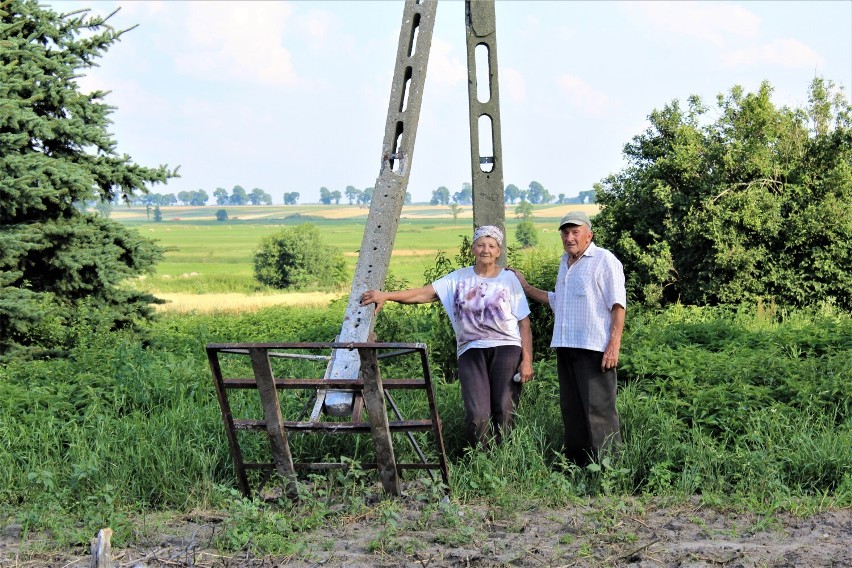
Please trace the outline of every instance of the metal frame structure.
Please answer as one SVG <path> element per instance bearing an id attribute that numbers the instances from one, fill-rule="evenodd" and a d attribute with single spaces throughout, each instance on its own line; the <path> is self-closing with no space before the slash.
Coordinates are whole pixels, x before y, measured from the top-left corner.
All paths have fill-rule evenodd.
<path id="1" fill-rule="evenodd" d="M 360 434 L 371 433 L 376 450 L 376 463 L 360 463 L 364 469 L 378 469 L 384 490 L 393 495 L 400 495 L 399 469 L 426 469 L 432 475 L 435 470 L 439 470 L 443 482 L 448 488 L 449 480 L 440 420 L 435 403 L 432 381 L 425 344 L 415 343 L 226 343 L 207 345 L 207 354 L 214 381 L 239 488 L 249 498 L 251 494 L 247 470 L 259 469 L 265 471 L 259 490 L 274 470 L 286 480 L 288 493 L 295 494 L 295 475 L 298 470 L 319 470 L 348 467 L 343 463 L 298 463 L 293 461 L 288 434 L 294 432 L 319 432 L 327 434 Z M 305 389 L 320 392 L 328 388 L 344 389 L 356 399 L 350 422 L 304 421 L 301 415 L 295 420 L 286 420 L 282 415 L 278 390 Z M 328 351 L 342 349 L 352 351 L 359 357 L 361 371 L 358 380 L 275 377 L 270 358 L 301 358 L 329 360 Z M 423 377 L 381 380 L 378 360 L 405 355 L 419 356 Z M 395 389 L 424 390 L 428 401 L 430 416 L 424 419 L 405 419 L 390 392 Z M 265 432 L 269 440 L 272 462 L 246 463 L 237 435 L 239 431 Z M 263 420 L 234 417 L 228 394 L 233 389 L 252 389 L 258 391 L 264 416 Z M 254 377 L 227 377 L 223 370 L 223 356 L 249 357 Z M 404 433 L 421 462 L 401 463 L 396 461 L 392 433 Z M 437 462 L 429 462 L 411 432 L 432 432 Z M 388 418 L 388 407 L 395 419 Z M 369 420 L 362 420 L 365 409 Z"/>

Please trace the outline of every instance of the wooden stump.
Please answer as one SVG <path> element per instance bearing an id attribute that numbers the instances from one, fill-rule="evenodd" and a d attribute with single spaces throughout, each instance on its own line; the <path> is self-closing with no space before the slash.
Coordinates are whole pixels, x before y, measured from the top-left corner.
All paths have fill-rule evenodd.
<path id="1" fill-rule="evenodd" d="M 112 568 L 111 549 L 111 545 L 110 541 L 113 532 L 111 528 L 104 528 L 99 531 L 96 537 L 91 540 L 91 551 L 92 557 L 91 568 Z"/>

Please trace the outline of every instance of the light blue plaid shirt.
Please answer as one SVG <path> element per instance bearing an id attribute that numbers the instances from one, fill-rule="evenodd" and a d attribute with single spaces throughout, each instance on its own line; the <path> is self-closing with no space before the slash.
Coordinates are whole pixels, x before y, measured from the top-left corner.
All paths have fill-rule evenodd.
<path id="1" fill-rule="evenodd" d="M 551 347 L 569 347 L 604 352 L 609 341 L 611 326 L 611 308 L 617 304 L 626 308 L 625 280 L 621 263 L 610 251 L 597 247 L 592 241 L 580 259 L 569 267 L 567 252 L 561 257 L 555 292 L 548 292 L 549 304 L 555 316 Z"/>

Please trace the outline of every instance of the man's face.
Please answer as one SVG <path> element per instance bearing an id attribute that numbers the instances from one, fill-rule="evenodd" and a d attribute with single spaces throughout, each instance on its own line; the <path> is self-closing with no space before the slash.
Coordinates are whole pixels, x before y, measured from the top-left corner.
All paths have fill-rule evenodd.
<path id="1" fill-rule="evenodd" d="M 584 252 L 590 243 L 592 238 L 592 231 L 587 225 L 565 225 L 560 231 L 563 247 L 566 252 L 573 257 L 576 257 Z"/>

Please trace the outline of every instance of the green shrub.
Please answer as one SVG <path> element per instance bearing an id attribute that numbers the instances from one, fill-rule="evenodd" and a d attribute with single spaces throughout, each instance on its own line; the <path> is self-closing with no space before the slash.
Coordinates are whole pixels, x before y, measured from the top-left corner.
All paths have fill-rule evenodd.
<path id="1" fill-rule="evenodd" d="M 658 306 L 680 302 L 697 305 L 716 305 L 771 298 L 787 306 L 812 307 L 825 303 L 852 310 L 852 129 L 852 108 L 840 85 L 816 76 L 807 91 L 808 104 L 798 108 L 778 107 L 772 101 L 773 87 L 766 81 L 752 94 L 737 86 L 718 98 L 714 109 L 693 95 L 683 107 L 677 99 L 648 115 L 651 126 L 623 147 L 629 165 L 596 186 L 596 199 L 602 209 L 594 220 L 597 242 L 614 252 L 624 264 L 629 300 Z M 790 226 L 798 227 L 793 238 Z"/>
<path id="2" fill-rule="evenodd" d="M 518 224 L 515 235 L 517 240 L 523 248 L 535 247 L 539 243 L 539 239 L 537 231 L 532 221 L 525 219 Z"/>
<path id="3" fill-rule="evenodd" d="M 336 249 L 324 243 L 321 232 L 315 225 L 306 223 L 290 228 L 284 229 L 278 233 L 262 239 L 254 255 L 254 270 L 256 279 L 263 284 L 282 289 L 298 289 L 310 287 L 327 288 L 337 287 L 349 280 L 343 255 Z"/>

